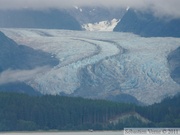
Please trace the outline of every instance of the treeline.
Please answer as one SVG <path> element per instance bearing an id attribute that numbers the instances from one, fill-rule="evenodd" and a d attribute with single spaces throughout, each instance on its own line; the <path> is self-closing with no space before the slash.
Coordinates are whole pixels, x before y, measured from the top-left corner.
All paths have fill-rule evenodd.
<path id="1" fill-rule="evenodd" d="M 79 130 L 83 129 L 85 130 L 90 128 L 97 129 L 102 129 L 103 124 L 108 122 L 107 121 L 111 118 L 117 115 L 131 111 L 132 111 L 132 105 L 116 103 L 111 102 L 102 100 L 94 100 L 79 98 L 66 97 L 58 96 L 52 96 L 48 95 L 44 96 L 30 96 L 22 94 L 8 93 L 0 93 L 0 131 L 19 130 L 40 130 L 38 129 L 45 130 L 55 129 L 62 130 Z"/>
<path id="2" fill-rule="evenodd" d="M 154 105 L 144 107 L 138 106 L 136 108 L 136 112 L 137 112 L 142 116 L 152 121 L 153 125 L 153 126 L 158 127 L 180 127 L 180 93 L 172 98 L 167 98 L 160 103 L 152 104 Z"/>
<path id="3" fill-rule="evenodd" d="M 42 130 L 50 130 L 54 129 L 59 130 L 81 130 L 96 129 L 94 130 L 122 129 L 125 127 L 147 127 L 167 126 L 165 127 L 173 126 L 180 127 L 180 114 L 179 116 L 180 108 L 179 106 L 180 102 L 180 96 L 175 97 L 172 99 L 168 99 L 159 104 L 154 105 L 146 107 L 142 107 L 130 104 L 120 103 L 110 102 L 112 101 L 98 100 L 84 99 L 79 97 L 77 98 L 72 97 L 54 96 L 49 95 L 41 96 L 29 96 L 24 94 L 12 93 L 6 93 L 0 92 L 0 131 L 19 131 Z M 125 114 L 130 114 L 133 113 L 137 113 L 150 121 L 147 123 L 145 123 L 140 119 L 134 116 L 133 115 L 127 118 L 123 119 L 119 119 Z M 112 123 L 109 121 L 118 119 L 117 123 Z"/>

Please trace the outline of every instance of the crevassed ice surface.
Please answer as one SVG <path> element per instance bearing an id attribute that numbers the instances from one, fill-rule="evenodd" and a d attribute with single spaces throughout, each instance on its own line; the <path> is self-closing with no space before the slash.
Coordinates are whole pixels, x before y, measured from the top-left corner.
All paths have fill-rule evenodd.
<path id="1" fill-rule="evenodd" d="M 114 96 L 124 93 L 133 96 L 141 102 L 148 104 L 160 101 L 167 96 L 174 95 L 180 91 L 180 85 L 172 80 L 168 66 L 167 59 L 168 54 L 180 46 L 180 38 L 144 38 L 128 33 L 100 32 L 75 31 L 55 30 L 27 29 L 2 29 L 0 30 L 18 43 L 29 46 L 35 49 L 39 49 L 50 53 L 56 56 L 60 61 L 59 65 L 56 66 L 50 70 L 48 72 L 36 75 L 32 80 L 27 83 L 42 93 L 47 94 L 59 94 L 63 93 L 71 95 L 81 96 L 89 98 L 106 98 L 111 95 Z"/>

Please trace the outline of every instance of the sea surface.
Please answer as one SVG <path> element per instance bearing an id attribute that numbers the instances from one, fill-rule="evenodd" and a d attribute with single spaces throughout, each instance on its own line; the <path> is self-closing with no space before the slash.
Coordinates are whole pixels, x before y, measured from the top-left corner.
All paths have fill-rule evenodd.
<path id="1" fill-rule="evenodd" d="M 0 135 L 123 135 L 123 131 L 98 131 L 90 132 L 86 131 L 88 132 L 11 132 L 5 133 L 7 132 L 0 133 Z"/>

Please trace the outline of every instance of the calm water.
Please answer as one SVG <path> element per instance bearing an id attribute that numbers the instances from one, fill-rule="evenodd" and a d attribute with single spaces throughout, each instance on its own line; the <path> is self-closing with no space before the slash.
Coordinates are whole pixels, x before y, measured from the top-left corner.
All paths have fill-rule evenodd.
<path id="1" fill-rule="evenodd" d="M 38 133 L 30 132 L 23 132 L 9 133 L 0 133 L 0 135 L 123 135 L 123 131 L 105 131 L 97 132 L 93 131 L 95 132 L 36 132 Z"/>

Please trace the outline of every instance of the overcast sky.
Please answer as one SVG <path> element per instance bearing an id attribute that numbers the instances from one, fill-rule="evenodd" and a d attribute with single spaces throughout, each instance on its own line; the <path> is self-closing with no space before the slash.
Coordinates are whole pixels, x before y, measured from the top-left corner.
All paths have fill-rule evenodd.
<path id="1" fill-rule="evenodd" d="M 106 6 L 116 6 L 127 7 L 127 6 L 139 9 L 146 9 L 148 8 L 152 10 L 158 15 L 170 15 L 176 17 L 180 17 L 180 0 L 0 0 L 0 9 L 1 9 L 28 8 L 40 9 L 49 8 L 62 8 L 76 6 L 74 5 L 81 6 L 87 5 Z"/>

